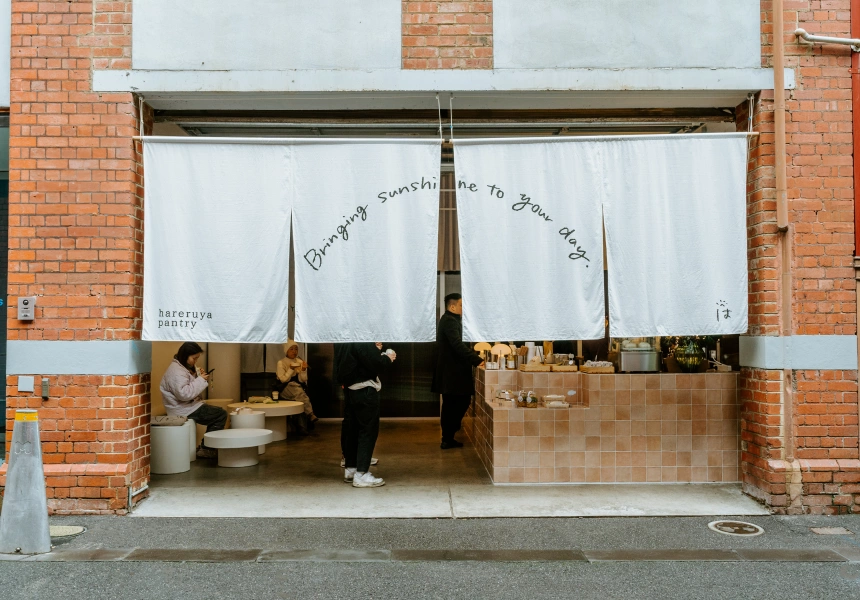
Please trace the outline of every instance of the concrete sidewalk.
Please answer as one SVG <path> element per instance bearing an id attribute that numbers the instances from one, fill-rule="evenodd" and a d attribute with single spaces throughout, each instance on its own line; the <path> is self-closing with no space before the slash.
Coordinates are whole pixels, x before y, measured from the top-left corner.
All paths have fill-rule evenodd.
<path id="1" fill-rule="evenodd" d="M 132 548 L 151 549 L 199 549 L 362 550 L 581 550 L 592 551 L 728 549 L 766 550 L 781 549 L 831 550 L 848 553 L 860 550 L 860 516 L 746 516 L 606 518 L 430 519 L 284 519 L 256 518 L 250 519 L 87 517 L 52 517 L 52 525 L 82 525 L 88 530 L 80 536 L 56 541 L 57 549 L 68 550 Z M 724 535 L 708 529 L 708 523 L 720 519 L 736 519 L 756 524 L 764 529 L 765 534 L 749 537 Z M 815 534 L 811 528 L 843 528 L 852 533 L 832 535 Z"/>
<path id="2" fill-rule="evenodd" d="M 339 423 L 321 423 L 315 435 L 270 444 L 257 466 L 238 468 L 218 468 L 214 460 L 196 460 L 189 472 L 172 475 L 153 475 L 148 497 L 133 511 L 132 517 L 218 517 L 330 518 L 434 518 L 626 516 L 705 516 L 715 514 L 768 515 L 768 509 L 742 493 L 740 484 L 548 484 L 494 485 L 470 443 L 461 449 L 440 451 L 438 424 L 434 421 L 384 421 L 376 452 L 381 461 L 373 472 L 387 480 L 383 488 L 357 491 L 341 481 Z"/>

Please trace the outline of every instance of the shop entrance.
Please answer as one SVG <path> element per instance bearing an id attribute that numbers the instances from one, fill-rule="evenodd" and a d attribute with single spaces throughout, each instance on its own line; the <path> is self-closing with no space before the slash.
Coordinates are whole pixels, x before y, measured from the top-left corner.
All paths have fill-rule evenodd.
<path id="1" fill-rule="evenodd" d="M 333 346 L 328 344 L 303 345 L 301 352 L 310 365 L 309 395 L 321 420 L 312 436 L 289 436 L 287 440 L 268 445 L 257 466 L 236 469 L 220 468 L 212 461 L 198 460 L 187 473 L 151 476 L 151 496 L 134 513 L 140 516 L 237 516 L 377 518 L 382 517 L 579 516 L 588 515 L 761 514 L 761 507 L 742 495 L 736 481 L 702 486 L 649 486 L 632 483 L 571 486 L 494 486 L 487 468 L 487 433 L 473 415 L 465 419 L 470 441 L 463 449 L 443 451 L 439 448 L 439 397 L 429 391 L 434 365 L 434 344 L 390 344 L 399 354 L 394 370 L 383 383 L 382 404 L 383 421 L 375 455 L 381 460 L 376 472 L 387 480 L 386 487 L 371 491 L 355 490 L 341 481 L 339 440 L 342 392 L 332 379 Z M 192 122 L 178 116 L 155 124 L 170 135 L 296 137 L 302 135 L 438 135 L 434 119 L 418 125 L 368 122 L 350 128 L 347 123 L 257 124 L 250 128 L 234 122 Z M 268 395 L 274 382 L 275 365 L 284 349 L 274 344 L 250 352 L 261 354 L 254 367 L 247 365 L 239 344 L 207 344 L 205 356 L 209 368 L 217 368 L 210 396 L 211 401 L 245 399 L 252 395 Z M 709 115 L 710 121 L 684 122 L 661 120 L 637 123 L 623 122 L 577 127 L 575 121 L 530 123 L 480 123 L 456 126 L 462 136 L 573 135 L 604 133 L 666 133 L 734 129 L 724 116 Z M 459 291 L 459 250 L 454 195 L 456 183 L 451 146 L 445 143 L 441 160 L 439 270 L 439 304 L 446 293 Z M 593 469 L 606 470 L 601 462 L 625 451 L 615 435 L 615 421 L 631 420 L 633 411 L 608 413 L 610 398 L 602 391 L 592 397 L 594 418 L 584 426 L 582 454 L 603 451 Z M 682 412 L 643 411 L 649 451 L 672 454 L 662 438 L 665 431 L 681 432 Z M 153 414 L 159 414 L 158 381 L 177 344 L 154 344 L 153 377 Z M 543 427 L 534 436 L 538 447 L 516 450 L 543 465 Z M 521 435 L 505 425 L 505 439 L 509 444 Z M 493 463 L 494 472 L 508 467 Z M 603 423 L 612 424 L 612 437 Z"/>

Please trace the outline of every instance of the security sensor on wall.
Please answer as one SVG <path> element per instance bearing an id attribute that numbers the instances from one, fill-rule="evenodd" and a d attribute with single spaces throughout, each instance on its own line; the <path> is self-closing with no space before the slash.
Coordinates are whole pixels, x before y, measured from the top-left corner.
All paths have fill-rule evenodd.
<path id="1" fill-rule="evenodd" d="M 18 314 L 17 316 L 18 320 L 27 321 L 31 321 L 35 319 L 35 309 L 36 299 L 35 295 L 30 297 L 21 297 L 18 301 Z"/>

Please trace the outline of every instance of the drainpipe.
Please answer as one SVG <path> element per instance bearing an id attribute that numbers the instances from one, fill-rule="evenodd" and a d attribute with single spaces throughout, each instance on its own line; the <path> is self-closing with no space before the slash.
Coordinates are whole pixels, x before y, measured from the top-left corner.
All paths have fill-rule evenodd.
<path id="1" fill-rule="evenodd" d="M 860 200 L 860 140 L 860 57 L 859 48 L 854 45 L 852 55 L 851 71 L 852 87 L 852 115 L 853 149 L 854 218 L 855 236 L 854 265 L 855 269 L 856 311 L 856 324 L 860 327 L 860 257 L 858 257 L 860 246 L 860 209 L 857 204 Z M 860 0 L 851 0 L 850 11 L 851 26 L 851 38 L 860 38 Z M 858 360 L 860 360 L 860 330 L 858 330 Z M 860 399 L 858 399 L 858 413 L 860 413 Z M 860 442 L 860 435 L 857 440 Z"/>
<path id="2" fill-rule="evenodd" d="M 791 238 L 788 217 L 787 194 L 784 59 L 784 25 L 783 0 L 773 0 L 773 40 L 774 96 L 775 166 L 777 216 L 777 226 L 780 236 L 781 258 L 779 262 L 781 298 L 781 336 L 788 337 L 792 335 L 792 313 Z M 784 397 L 783 409 L 784 413 L 784 429 L 783 433 L 784 457 L 785 462 L 792 462 L 794 458 L 793 413 L 793 374 L 791 368 L 784 368 L 782 385 Z"/>

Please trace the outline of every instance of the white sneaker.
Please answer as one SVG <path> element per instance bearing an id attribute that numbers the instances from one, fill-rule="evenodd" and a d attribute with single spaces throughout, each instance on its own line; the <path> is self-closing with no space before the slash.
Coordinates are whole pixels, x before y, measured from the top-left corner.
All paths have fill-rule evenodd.
<path id="1" fill-rule="evenodd" d="M 362 488 L 366 488 L 379 487 L 385 485 L 384 479 L 375 477 L 370 473 L 360 473 L 356 472 L 353 479 L 352 484 L 353 487 Z"/>
<path id="2" fill-rule="evenodd" d="M 350 483 L 353 482 L 354 477 L 356 472 L 356 468 L 347 468 L 344 472 L 344 482 Z"/>
<path id="3" fill-rule="evenodd" d="M 374 466 L 378 464 L 378 459 L 374 457 L 373 457 L 370 462 L 371 466 Z M 340 464 L 340 468 L 345 468 L 345 458 L 342 458 Z"/>

